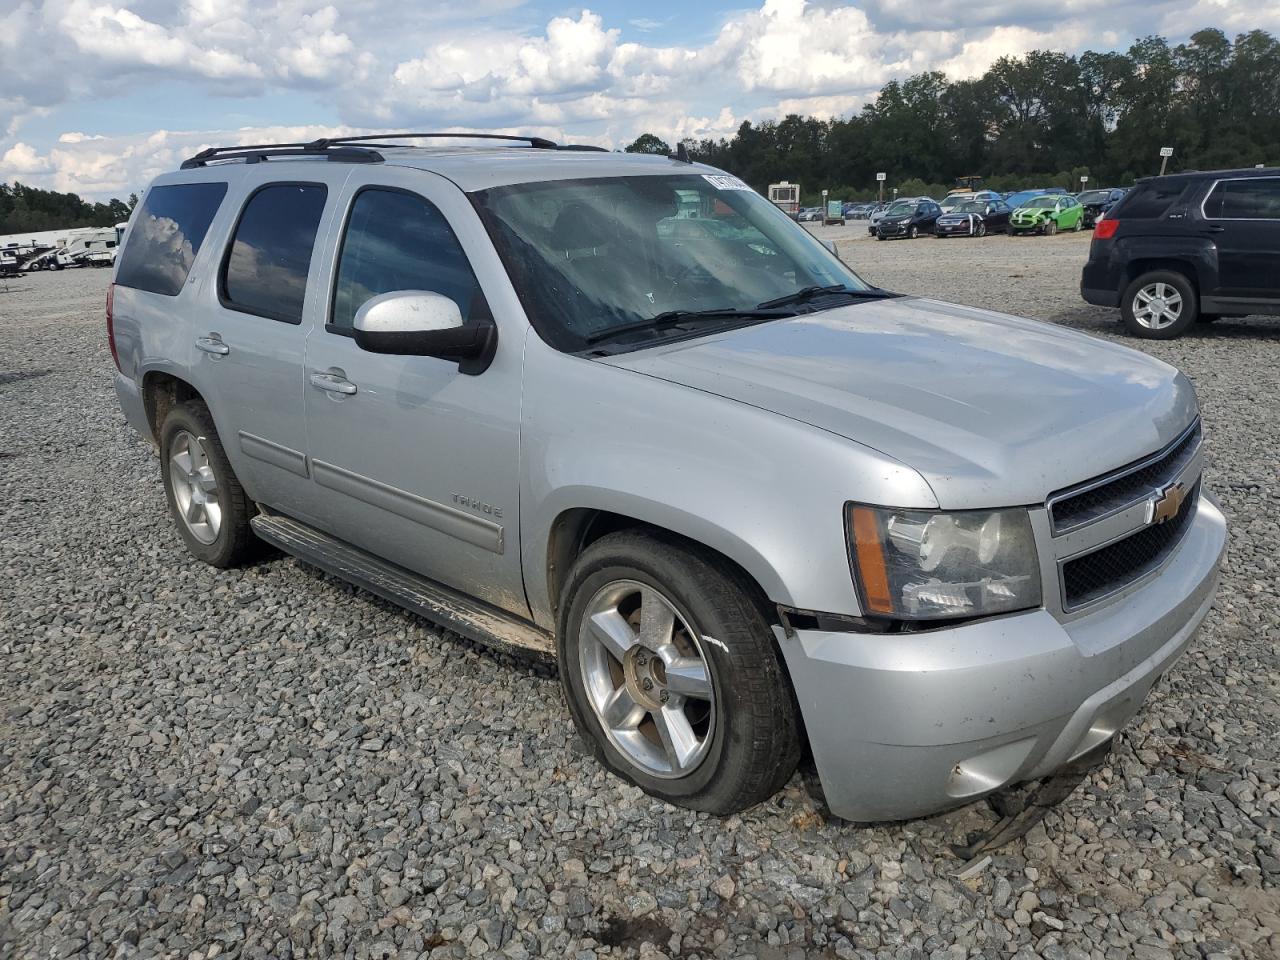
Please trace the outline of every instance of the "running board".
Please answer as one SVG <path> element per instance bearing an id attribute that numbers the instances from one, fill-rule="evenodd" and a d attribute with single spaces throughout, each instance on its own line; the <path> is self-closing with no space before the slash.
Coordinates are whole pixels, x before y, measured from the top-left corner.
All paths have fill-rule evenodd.
<path id="1" fill-rule="evenodd" d="M 423 617 L 470 640 L 502 651 L 549 660 L 554 658 L 554 638 L 535 625 L 359 549 L 301 522 L 276 514 L 262 514 L 252 518 L 251 527 L 258 537 L 305 562 Z"/>

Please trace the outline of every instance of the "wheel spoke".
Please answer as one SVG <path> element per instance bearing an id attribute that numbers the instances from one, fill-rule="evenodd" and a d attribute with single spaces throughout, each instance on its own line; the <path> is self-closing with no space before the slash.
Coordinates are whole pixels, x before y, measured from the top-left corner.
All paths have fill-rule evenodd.
<path id="1" fill-rule="evenodd" d="M 171 476 L 185 484 L 190 484 L 192 476 L 192 464 L 189 452 L 185 450 L 181 450 L 173 454 L 170 461 Z"/>
<path id="2" fill-rule="evenodd" d="M 592 637 L 605 648 L 614 659 L 621 663 L 626 653 L 636 642 L 635 631 L 617 609 L 610 609 L 590 616 L 589 625 Z"/>
<path id="3" fill-rule="evenodd" d="M 205 466 L 196 471 L 191 479 L 194 484 L 207 495 L 216 495 L 217 491 L 217 483 L 215 475 L 210 467 Z"/>
<path id="4" fill-rule="evenodd" d="M 639 636 L 639 642 L 655 652 L 670 642 L 674 628 L 675 614 L 654 590 L 644 589 L 641 594 L 641 610 Z"/>
<path id="5" fill-rule="evenodd" d="M 606 701 L 601 710 L 601 715 L 605 724 L 615 730 L 629 730 L 638 726 L 646 712 L 634 699 L 625 686 L 619 686 Z"/>
<path id="6" fill-rule="evenodd" d="M 705 664 L 698 657 L 681 657 L 665 663 L 666 686 L 671 693 L 703 700 L 711 700 L 712 688 Z"/>
<path id="7" fill-rule="evenodd" d="M 698 739 L 682 710 L 669 705 L 651 714 L 666 756 L 674 771 L 683 771 L 698 748 Z"/>
<path id="8" fill-rule="evenodd" d="M 185 518 L 189 524 L 195 524 L 202 521 L 204 514 L 203 504 L 193 498 L 187 505 L 185 513 Z"/>

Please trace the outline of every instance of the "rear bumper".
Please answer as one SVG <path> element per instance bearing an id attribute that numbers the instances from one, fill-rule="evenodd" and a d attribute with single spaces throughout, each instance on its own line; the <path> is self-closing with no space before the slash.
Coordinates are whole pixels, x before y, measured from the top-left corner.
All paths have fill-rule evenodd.
<path id="1" fill-rule="evenodd" d="M 113 378 L 116 395 L 127 422 L 146 439 L 154 440 L 139 386 L 136 382 L 117 371 Z"/>
<path id="2" fill-rule="evenodd" d="M 1121 292 L 1123 284 L 1123 275 L 1110 264 L 1109 259 L 1092 255 L 1082 269 L 1081 280 L 1081 294 L 1084 300 L 1091 304 L 1108 307 L 1119 307 Z M 1096 247 L 1099 242 L 1095 240 L 1091 244 Z"/>
<path id="3" fill-rule="evenodd" d="M 953 807 L 1010 784 L 1047 775 L 1117 733 L 1138 710 L 1156 680 L 1187 647 L 1212 603 L 1227 534 L 1223 515 L 1209 499 L 1202 496 L 1194 522 L 1164 569 L 1143 588 L 1073 619 L 1060 621 L 1043 609 L 925 633 L 895 635 L 800 631 L 790 637 L 777 630 L 829 807 L 837 815 L 855 821 L 902 820 Z"/>
<path id="4" fill-rule="evenodd" d="M 1119 306 L 1120 294 L 1117 290 L 1113 289 L 1096 288 L 1085 286 L 1082 281 L 1081 290 L 1082 298 L 1088 303 L 1095 305 L 1114 308 Z"/>

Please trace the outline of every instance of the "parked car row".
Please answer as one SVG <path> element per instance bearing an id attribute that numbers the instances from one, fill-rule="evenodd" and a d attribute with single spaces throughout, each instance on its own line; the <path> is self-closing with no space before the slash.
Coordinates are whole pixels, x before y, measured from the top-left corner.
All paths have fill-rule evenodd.
<path id="1" fill-rule="evenodd" d="M 955 191 L 939 203 L 928 197 L 901 198 L 886 205 L 864 205 L 863 210 L 846 214 L 850 219 L 868 219 L 868 233 L 878 239 L 913 238 L 928 233 L 940 239 L 957 236 L 980 237 L 995 233 L 1006 233 L 1012 236 L 1031 234 L 1051 235 L 1063 230 L 1091 229 L 1126 194 L 1122 188 L 1108 188 L 1077 196 L 1065 191 L 1030 190 L 1004 196 L 992 191 Z"/>

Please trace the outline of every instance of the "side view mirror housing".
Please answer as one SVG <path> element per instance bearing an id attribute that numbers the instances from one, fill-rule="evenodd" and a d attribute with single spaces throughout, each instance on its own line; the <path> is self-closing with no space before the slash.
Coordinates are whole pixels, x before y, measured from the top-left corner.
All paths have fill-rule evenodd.
<path id="1" fill-rule="evenodd" d="M 381 294 L 365 302 L 356 313 L 353 324 L 355 343 L 363 350 L 382 354 L 428 356 L 458 363 L 459 372 L 470 375 L 482 373 L 492 362 L 497 343 L 497 326 L 491 318 L 484 317 L 465 324 L 458 306 L 451 298 L 429 291 L 406 290 Z"/>

